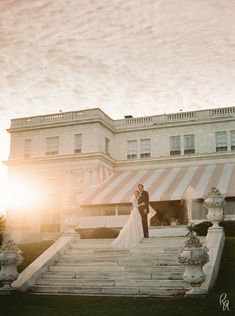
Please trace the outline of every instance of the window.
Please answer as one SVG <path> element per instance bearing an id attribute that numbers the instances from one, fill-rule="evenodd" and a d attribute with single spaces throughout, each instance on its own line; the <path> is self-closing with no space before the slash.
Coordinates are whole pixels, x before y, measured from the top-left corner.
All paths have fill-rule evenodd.
<path id="1" fill-rule="evenodd" d="M 74 138 L 75 142 L 74 149 L 74 153 L 81 153 L 82 151 L 82 134 L 75 134 L 75 140 Z"/>
<path id="2" fill-rule="evenodd" d="M 137 158 L 137 140 L 129 140 L 127 143 L 127 159 L 132 159 Z"/>
<path id="3" fill-rule="evenodd" d="M 105 137 L 105 154 L 109 155 L 109 144 L 110 140 L 109 139 Z"/>
<path id="4" fill-rule="evenodd" d="M 46 140 L 46 155 L 54 155 L 58 154 L 59 150 L 59 137 L 57 136 L 55 137 L 47 137 Z"/>
<path id="5" fill-rule="evenodd" d="M 31 156 L 31 143 L 32 143 L 31 139 L 25 139 L 24 142 L 24 157 L 27 158 Z"/>
<path id="6" fill-rule="evenodd" d="M 150 157 L 151 151 L 151 146 L 150 139 L 141 139 L 140 142 L 140 156 L 141 158 L 145 158 Z"/>
<path id="7" fill-rule="evenodd" d="M 181 153 L 181 149 L 180 136 L 171 136 L 170 139 L 170 155 L 180 155 Z"/>
<path id="8" fill-rule="evenodd" d="M 230 131 L 230 136 L 231 146 L 231 150 L 235 150 L 235 130 L 231 130 L 233 131 Z"/>
<path id="9" fill-rule="evenodd" d="M 119 204 L 118 207 L 118 215 L 130 215 L 131 209 L 132 209 L 130 204 Z"/>
<path id="10" fill-rule="evenodd" d="M 195 139 L 194 135 L 185 135 L 184 138 L 184 154 L 194 154 L 195 152 Z"/>
<path id="11" fill-rule="evenodd" d="M 113 205 L 104 205 L 102 208 L 102 215 L 105 216 L 115 216 L 116 210 L 115 211 L 115 206 Z"/>
<path id="12" fill-rule="evenodd" d="M 83 210 L 83 214 L 82 212 L 81 216 L 115 216 L 116 212 L 115 205 L 104 205 L 100 206 L 94 206 L 84 207 Z"/>
<path id="13" fill-rule="evenodd" d="M 221 132 L 216 132 L 216 152 L 223 151 L 227 151 L 227 136 L 225 131 Z"/>

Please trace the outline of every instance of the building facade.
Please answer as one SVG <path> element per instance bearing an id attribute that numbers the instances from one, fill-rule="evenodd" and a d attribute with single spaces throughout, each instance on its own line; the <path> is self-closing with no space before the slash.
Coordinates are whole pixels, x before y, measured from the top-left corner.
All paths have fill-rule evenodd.
<path id="1" fill-rule="evenodd" d="M 113 120 L 98 108 L 86 110 L 23 118 L 12 120 L 10 129 L 11 141 L 9 160 L 5 162 L 8 166 L 13 200 L 9 205 L 7 211 L 7 231 L 16 241 L 24 241 L 50 238 L 59 234 L 76 225 L 83 227 L 108 226 L 119 227 L 124 224 L 131 209 L 130 202 L 134 188 L 141 182 L 149 192 L 151 205 L 158 213 L 151 220 L 151 225 L 169 225 L 173 222 L 185 224 L 190 220 L 200 221 L 206 218 L 206 211 L 203 205 L 203 199 L 211 187 L 216 186 L 226 198 L 225 213 L 226 218 L 234 218 L 235 214 L 235 107 L 222 108 L 140 117 L 127 116 L 123 119 Z"/>

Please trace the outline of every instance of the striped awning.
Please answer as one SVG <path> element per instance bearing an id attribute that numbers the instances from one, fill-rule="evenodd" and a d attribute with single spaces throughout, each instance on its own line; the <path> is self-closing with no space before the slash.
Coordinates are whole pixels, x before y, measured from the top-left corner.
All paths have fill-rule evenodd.
<path id="1" fill-rule="evenodd" d="M 103 183 L 92 190 L 80 201 L 81 205 L 117 204 L 118 203 L 129 203 L 138 184 L 142 183 L 144 187 L 149 193 L 150 201 L 164 201 L 171 200 L 192 199 L 203 198 L 209 191 L 212 187 L 216 187 L 227 197 L 235 197 L 235 164 L 230 163 L 228 164 L 217 164 L 195 166 L 168 168 L 163 168 L 140 170 L 123 171 L 117 172 Z"/>

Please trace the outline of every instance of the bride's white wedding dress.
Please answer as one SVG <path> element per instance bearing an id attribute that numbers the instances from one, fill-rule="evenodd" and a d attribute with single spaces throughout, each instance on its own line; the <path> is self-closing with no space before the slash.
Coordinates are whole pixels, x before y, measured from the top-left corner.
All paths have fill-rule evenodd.
<path id="1" fill-rule="evenodd" d="M 142 240 L 144 236 L 143 232 L 142 221 L 141 216 L 138 209 L 138 201 L 135 197 L 132 203 L 133 207 L 127 222 L 121 230 L 117 238 L 112 242 L 112 246 L 113 248 L 122 249 L 129 249 L 134 247 Z"/>

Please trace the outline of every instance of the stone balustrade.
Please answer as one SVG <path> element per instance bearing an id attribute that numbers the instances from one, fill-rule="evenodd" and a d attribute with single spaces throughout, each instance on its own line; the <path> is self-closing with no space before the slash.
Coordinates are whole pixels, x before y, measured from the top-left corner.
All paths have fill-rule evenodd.
<path id="1" fill-rule="evenodd" d="M 118 120 L 113 120 L 101 110 L 97 108 L 78 111 L 65 112 L 61 112 L 53 114 L 22 118 L 12 119 L 11 124 L 11 129 L 18 128 L 26 128 L 32 126 L 41 126 L 55 123 L 60 124 L 73 121 L 94 120 L 101 120 L 115 130 L 126 129 L 133 127 L 166 125 L 184 121 L 202 121 L 218 118 L 223 118 L 228 117 L 235 116 L 235 107 L 228 107 L 226 108 L 221 108 L 215 109 L 194 111 L 186 112 L 182 112 L 159 115 L 139 117 L 135 117 L 127 116 L 127 118 Z"/>

